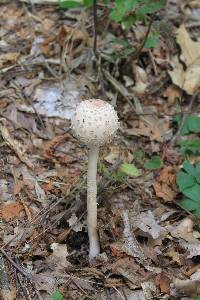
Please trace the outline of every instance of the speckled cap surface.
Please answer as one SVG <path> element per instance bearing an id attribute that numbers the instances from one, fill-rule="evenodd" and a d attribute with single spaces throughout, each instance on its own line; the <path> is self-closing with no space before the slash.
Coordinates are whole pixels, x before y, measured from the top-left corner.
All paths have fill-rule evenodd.
<path id="1" fill-rule="evenodd" d="M 112 105 L 102 100 L 98 99 L 90 99 L 82 102 L 77 106 L 76 111 L 71 121 L 73 133 L 80 141 L 86 145 L 91 146 L 95 145 L 100 146 L 108 142 L 112 139 L 116 132 L 119 127 L 119 123 L 117 114 Z"/>

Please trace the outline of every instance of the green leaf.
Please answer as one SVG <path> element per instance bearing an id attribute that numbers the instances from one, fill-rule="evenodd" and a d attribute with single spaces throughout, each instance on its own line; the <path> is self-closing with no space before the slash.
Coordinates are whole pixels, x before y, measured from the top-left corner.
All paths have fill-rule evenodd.
<path id="1" fill-rule="evenodd" d="M 129 30 L 131 27 L 136 21 L 136 17 L 135 15 L 132 15 L 128 16 L 124 18 L 123 17 L 122 24 L 126 30 Z"/>
<path id="2" fill-rule="evenodd" d="M 138 5 L 138 0 L 125 0 L 127 1 L 121 0 L 116 0 L 115 3 L 115 8 L 111 11 L 110 16 L 111 20 L 118 22 L 121 22 L 126 14 L 130 12 Z"/>
<path id="3" fill-rule="evenodd" d="M 138 169 L 137 168 L 134 164 L 123 163 L 120 167 L 120 171 L 127 175 L 131 177 L 137 177 L 141 175 L 141 171 Z"/>
<path id="4" fill-rule="evenodd" d="M 162 159 L 161 160 L 160 156 L 152 156 L 152 158 L 144 164 L 144 168 L 147 169 L 152 170 L 161 168 L 163 164 Z"/>
<path id="5" fill-rule="evenodd" d="M 200 133 L 200 117 L 193 115 L 188 115 L 185 120 L 184 124 L 181 130 L 181 135 L 186 135 L 190 133 Z"/>
<path id="6" fill-rule="evenodd" d="M 195 177 L 198 183 L 200 183 L 200 162 L 198 162 L 195 168 Z"/>
<path id="7" fill-rule="evenodd" d="M 198 218 L 200 218 L 200 208 L 196 210 L 192 213 Z"/>
<path id="8" fill-rule="evenodd" d="M 57 291 L 51 294 L 51 296 L 52 300 L 63 300 L 63 298 L 62 294 L 58 291 Z"/>
<path id="9" fill-rule="evenodd" d="M 197 175 L 196 174 L 196 170 L 193 166 L 189 161 L 184 161 L 183 165 L 183 169 L 189 174 L 193 176 Z"/>
<path id="10" fill-rule="evenodd" d="M 200 185 L 198 184 L 196 184 L 192 186 L 187 188 L 182 191 L 184 195 L 185 195 L 189 198 L 195 201 L 200 201 Z"/>
<path id="11" fill-rule="evenodd" d="M 193 300 L 200 300 L 200 296 L 198 296 Z"/>
<path id="12" fill-rule="evenodd" d="M 189 188 L 190 188 L 195 185 L 196 182 L 195 181 L 192 175 L 190 175 L 184 172 L 180 171 L 177 175 L 176 180 L 179 187 L 179 190 L 184 193 L 185 190 Z"/>
<path id="13" fill-rule="evenodd" d="M 133 153 L 135 154 L 133 154 L 134 158 L 138 161 L 141 161 L 145 156 L 145 155 L 144 151 L 140 150 L 139 150 Z"/>
<path id="14" fill-rule="evenodd" d="M 189 115 L 191 116 L 188 116 L 187 120 L 189 131 L 195 133 L 200 133 L 200 117 L 193 115 Z"/>
<path id="15" fill-rule="evenodd" d="M 61 8 L 67 9 L 80 7 L 84 5 L 84 4 L 83 0 L 59 0 L 59 4 Z"/>
<path id="16" fill-rule="evenodd" d="M 180 151 L 182 155 L 192 155 L 190 154 L 196 155 L 200 154 L 200 139 L 191 139 L 193 140 L 179 141 L 177 143 L 180 147 Z"/>
<path id="17" fill-rule="evenodd" d="M 148 37 L 145 43 L 144 48 L 150 49 L 148 48 L 154 48 L 158 45 L 159 41 L 159 34 L 156 32 L 151 32 L 148 36 Z"/>
<path id="18" fill-rule="evenodd" d="M 151 0 L 153 1 L 149 0 L 143 0 L 143 4 L 137 11 L 137 13 L 142 15 L 143 13 L 143 15 L 148 14 L 152 14 L 161 9 L 165 7 L 166 1 L 164 0 L 158 0 L 160 1 Z"/>
<path id="19" fill-rule="evenodd" d="M 181 206 L 187 210 L 189 211 L 193 211 L 197 209 L 200 209 L 200 201 L 198 202 L 192 200 L 188 198 L 186 199 L 185 199 L 181 201 L 180 202 Z"/>
<path id="20" fill-rule="evenodd" d="M 113 174 L 112 175 L 113 180 L 117 182 L 123 182 L 125 180 L 126 176 L 127 175 L 122 172 L 118 171 Z"/>
<path id="21" fill-rule="evenodd" d="M 123 40 L 125 39 L 114 38 L 112 41 L 113 44 L 117 44 L 123 46 L 123 47 L 127 47 L 131 45 L 127 42 L 129 41 Z"/>

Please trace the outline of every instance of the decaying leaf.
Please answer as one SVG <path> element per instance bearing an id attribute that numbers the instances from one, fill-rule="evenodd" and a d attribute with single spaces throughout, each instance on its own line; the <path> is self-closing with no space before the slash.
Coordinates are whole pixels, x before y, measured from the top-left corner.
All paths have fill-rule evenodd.
<path id="1" fill-rule="evenodd" d="M 18 141 L 17 140 L 12 138 L 8 130 L 5 126 L 0 126 L 1 135 L 8 145 L 16 154 L 21 161 L 26 164 L 29 168 L 33 169 L 33 165 L 31 161 L 30 161 L 26 155 L 26 150 L 24 146 Z"/>
<path id="2" fill-rule="evenodd" d="M 153 116 L 150 116 L 140 117 L 139 121 L 139 125 L 137 129 L 136 127 L 129 129 L 127 129 L 126 132 L 131 135 L 140 136 L 144 136 L 149 137 L 151 141 L 155 141 L 162 142 L 168 139 L 169 134 L 170 132 L 169 125 L 169 121 L 167 118 L 163 119 L 160 119 L 156 116 L 151 115 Z"/>
<path id="3" fill-rule="evenodd" d="M 195 273 L 191 276 L 191 279 L 181 280 L 177 278 L 174 279 L 172 284 L 171 285 L 171 294 L 176 297 L 185 296 L 189 296 L 193 298 L 200 294 L 200 273 L 198 272 L 197 271 L 198 275 L 194 277 Z"/>
<path id="4" fill-rule="evenodd" d="M 165 98 L 166 96 L 168 100 L 168 106 L 171 107 L 175 104 L 177 100 L 181 98 L 182 91 L 181 90 L 181 89 L 174 85 L 171 85 L 165 90 L 164 94 Z"/>
<path id="5" fill-rule="evenodd" d="M 66 268 L 72 265 L 67 261 L 66 257 L 69 255 L 67 248 L 68 247 L 64 244 L 53 243 L 52 245 L 51 243 L 51 248 L 53 251 L 53 253 L 49 256 L 48 256 L 47 260 L 49 264 L 53 265 L 54 270 L 59 271 L 59 270 L 63 270 L 63 268 Z"/>
<path id="6" fill-rule="evenodd" d="M 159 225 L 151 211 L 147 211 L 149 212 L 143 212 L 132 219 L 133 227 L 134 225 L 137 229 L 138 228 L 144 232 L 149 234 L 153 239 L 157 239 L 166 235 L 167 232 L 166 231 L 163 227 Z"/>
<path id="7" fill-rule="evenodd" d="M 139 94 L 143 94 L 148 85 L 147 76 L 147 75 L 144 69 L 134 64 L 133 66 L 133 70 L 135 77 L 135 87 L 134 85 L 133 90 Z"/>
<path id="8" fill-rule="evenodd" d="M 82 223 L 78 222 L 78 220 L 77 216 L 73 213 L 69 220 L 67 221 L 69 225 L 69 227 L 72 227 L 75 232 L 77 232 L 82 231 L 82 230 L 84 226 Z"/>
<path id="9" fill-rule="evenodd" d="M 200 42 L 196 42 L 191 39 L 184 25 L 181 25 L 177 31 L 177 41 L 181 49 L 182 54 L 180 58 L 186 67 L 185 71 L 182 64 L 179 60 L 177 56 L 173 57 L 171 63 L 173 70 L 168 72 L 170 75 L 174 84 L 178 86 L 185 91 L 190 95 L 192 95 L 199 89 L 200 85 Z"/>
<path id="10" fill-rule="evenodd" d="M 176 190 L 176 177 L 175 172 L 173 168 L 169 166 L 164 166 L 157 181 L 153 183 L 153 186 L 157 197 L 162 198 L 165 202 L 169 202 L 174 201 L 177 193 Z"/>
<path id="11" fill-rule="evenodd" d="M 0 67 L 1 69 L 4 65 L 5 66 L 10 63 L 16 63 L 16 62 L 20 55 L 20 53 L 12 52 L 14 53 L 9 53 L 1 54 L 0 57 Z"/>
<path id="12" fill-rule="evenodd" d="M 140 269 L 139 265 L 135 263 L 134 259 L 126 257 L 116 261 L 112 266 L 112 272 L 115 274 L 123 276 L 126 280 L 130 281 L 131 285 L 128 285 L 133 289 L 140 287 L 140 284 L 142 279 L 145 275 L 145 274 L 144 270 Z"/>
<path id="13" fill-rule="evenodd" d="M 19 217 L 21 212 L 25 209 L 24 208 L 22 204 L 17 202 L 13 202 L 13 203 L 6 204 L 1 206 L 0 210 L 0 214 L 2 218 L 6 220 L 7 222 L 15 218 L 15 217 Z"/>
<path id="14" fill-rule="evenodd" d="M 160 289 L 161 292 L 165 294 L 170 294 L 170 280 L 166 275 L 162 273 L 162 274 L 157 275 L 156 280 L 156 285 L 158 285 Z"/>
<path id="15" fill-rule="evenodd" d="M 184 219 L 176 226 L 171 228 L 170 232 L 173 237 L 179 238 L 179 243 L 187 252 L 187 258 L 192 258 L 200 255 L 200 241 L 196 238 L 194 237 L 193 232 L 193 228 L 194 224 L 192 220 L 188 217 Z"/>

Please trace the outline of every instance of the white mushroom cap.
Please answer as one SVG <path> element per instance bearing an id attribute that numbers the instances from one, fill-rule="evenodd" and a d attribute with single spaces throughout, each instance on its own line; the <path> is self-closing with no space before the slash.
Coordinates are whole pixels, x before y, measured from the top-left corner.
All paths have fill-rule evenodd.
<path id="1" fill-rule="evenodd" d="M 76 111 L 72 119 L 72 128 L 75 135 L 81 142 L 89 146 L 100 146 L 108 142 L 112 139 L 116 132 L 119 126 L 118 118 L 117 114 L 112 105 L 102 100 L 98 99 L 89 99 L 91 100 L 86 100 L 82 102 L 77 106 Z"/>

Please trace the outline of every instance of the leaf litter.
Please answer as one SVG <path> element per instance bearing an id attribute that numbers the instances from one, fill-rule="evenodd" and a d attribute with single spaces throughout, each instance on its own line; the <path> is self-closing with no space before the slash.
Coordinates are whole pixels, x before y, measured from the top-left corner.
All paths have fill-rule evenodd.
<path id="1" fill-rule="evenodd" d="M 108 32 L 98 32 L 98 46 L 101 52 L 98 74 L 94 70 L 92 47 L 93 39 L 89 12 L 79 9 L 62 11 L 51 1 L 37 1 L 31 5 L 27 2 L 2 1 L 0 15 L 2 26 L 0 46 L 1 51 L 0 58 L 0 110 L 1 116 L 0 139 L 0 217 L 0 250 L 5 262 L 4 269 L 8 277 L 9 293 L 2 292 L 3 299 L 14 299 L 16 293 L 18 299 L 50 299 L 52 293 L 59 291 L 64 295 L 64 299 L 149 299 L 193 297 L 199 296 L 199 266 L 200 244 L 198 225 L 176 204 L 179 198 L 175 175 L 182 162 L 175 148 L 168 146 L 174 134 L 172 123 L 180 101 L 186 102 L 199 88 L 199 39 L 188 15 L 183 19 L 176 15 L 178 4 L 170 0 L 162 20 L 171 24 L 175 36 L 162 37 L 158 46 L 149 50 L 143 48 L 138 58 L 131 62 L 126 70 L 120 59 L 115 61 L 112 56 L 122 49 L 111 43 L 114 34 L 121 34 L 116 27 L 108 27 Z M 113 143 L 102 150 L 101 161 L 108 172 L 98 172 L 99 192 L 98 220 L 102 254 L 94 264 L 90 265 L 88 259 L 88 242 L 86 220 L 86 178 L 87 150 L 76 142 L 71 133 L 69 121 L 81 99 L 97 97 L 113 101 L 120 116 L 121 128 Z M 143 163 L 153 156 L 159 156 L 163 163 L 159 169 L 146 170 Z M 145 27 L 140 25 L 134 29 L 135 37 L 134 46 L 144 36 Z M 193 15 L 195 9 L 184 1 L 181 6 Z M 121 182 L 114 172 L 121 173 L 125 167 L 125 176 Z M 143 156 L 138 160 L 135 155 L 136 151 L 143 151 Z M 99 26 L 104 25 L 104 17 L 100 13 Z M 3 281 L 0 274 L 0 286 Z M 120 160 L 120 165 L 114 168 Z"/>

